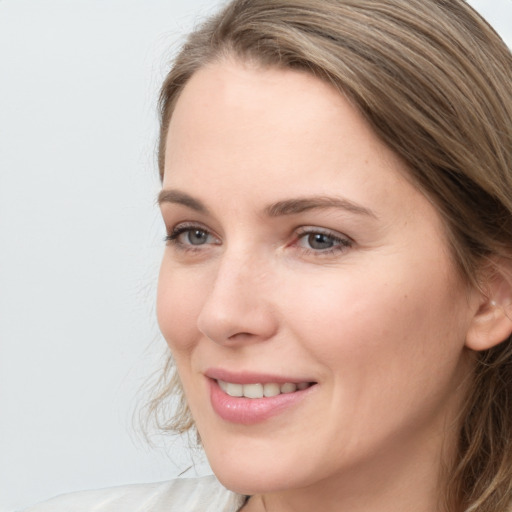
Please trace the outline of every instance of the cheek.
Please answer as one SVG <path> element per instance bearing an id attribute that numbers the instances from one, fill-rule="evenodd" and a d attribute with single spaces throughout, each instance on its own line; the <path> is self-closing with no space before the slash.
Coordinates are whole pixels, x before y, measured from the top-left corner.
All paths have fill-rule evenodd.
<path id="1" fill-rule="evenodd" d="M 164 258 L 160 271 L 158 282 L 157 303 L 157 318 L 160 329 L 166 341 L 173 353 L 190 351 L 196 343 L 198 334 L 197 321 L 203 299 L 202 289 L 186 272 L 178 271 Z"/>
<path id="2" fill-rule="evenodd" d="M 418 382 L 414 375 L 419 372 L 427 379 L 443 371 L 443 365 L 455 365 L 463 349 L 466 328 L 463 291 L 459 285 L 448 286 L 447 273 L 440 272 L 435 275 L 410 270 L 391 273 L 395 268 L 380 268 L 378 272 L 339 271 L 326 278 L 305 283 L 298 289 L 293 286 L 288 289 L 282 301 L 286 308 L 285 316 L 293 321 L 286 322 L 292 326 L 295 336 L 314 358 L 328 366 L 335 375 L 354 374 L 353 382 L 380 377 L 383 384 L 402 379 Z"/>
<path id="3" fill-rule="evenodd" d="M 357 277 L 356 273 L 351 273 L 358 285 L 351 284 L 347 279 L 308 287 L 301 292 L 290 290 L 285 302 L 287 306 L 286 315 L 293 320 L 293 336 L 307 352 L 309 360 L 322 370 L 321 378 L 330 394 L 331 413 L 342 419 L 333 432 L 334 439 L 343 428 L 348 436 L 340 450 L 352 448 L 360 450 L 361 435 L 370 437 L 380 433 L 375 439 L 395 433 L 414 432 L 424 424 L 432 425 L 442 409 L 450 414 L 460 408 L 459 399 L 454 393 L 468 372 L 462 361 L 464 334 L 464 311 L 460 306 L 457 314 L 457 300 L 462 307 L 463 293 L 458 297 L 447 289 L 445 279 L 430 279 L 432 285 L 410 274 L 401 282 L 388 281 L 368 273 Z M 325 428 L 320 422 L 317 429 Z"/>

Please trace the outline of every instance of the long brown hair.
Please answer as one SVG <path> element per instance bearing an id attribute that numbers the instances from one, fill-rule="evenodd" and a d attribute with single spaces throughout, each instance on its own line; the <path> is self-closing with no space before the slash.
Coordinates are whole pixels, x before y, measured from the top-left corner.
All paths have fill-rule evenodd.
<path id="1" fill-rule="evenodd" d="M 462 0 L 236 0 L 190 35 L 163 84 L 160 100 L 161 116 L 159 167 L 163 177 L 167 129 L 174 106 L 188 80 L 202 66 L 229 56 L 253 60 L 263 65 L 304 70 L 328 82 L 351 99 L 383 141 L 407 162 L 412 179 L 436 206 L 446 225 L 455 259 L 463 276 L 473 285 L 478 285 L 478 270 L 490 256 L 512 260 L 512 55 L 495 31 Z M 467 512 L 503 512 L 510 510 L 512 491 L 512 342 L 510 338 L 494 348 L 478 353 L 473 385 L 468 397 L 460 434 L 460 443 L 446 499 Z M 168 363 L 162 379 L 162 388 L 149 406 L 160 428 L 181 432 L 191 429 L 193 423 L 172 365 Z M 170 416 L 165 405 L 177 392 L 181 397 L 180 407 Z"/>

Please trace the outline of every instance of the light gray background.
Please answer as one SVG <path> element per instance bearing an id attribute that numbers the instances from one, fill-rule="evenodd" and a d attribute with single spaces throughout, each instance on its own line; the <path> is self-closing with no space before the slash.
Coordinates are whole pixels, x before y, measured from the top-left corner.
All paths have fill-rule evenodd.
<path id="1" fill-rule="evenodd" d="M 185 443 L 178 440 L 152 451 L 133 432 L 131 416 L 145 378 L 160 367 L 164 342 L 159 338 L 153 312 L 155 284 L 164 233 L 153 201 L 159 188 L 155 157 L 157 91 L 171 56 L 183 38 L 185 32 L 222 2 L 201 0 L 0 0 L 0 512 L 15 510 L 55 494 L 80 489 L 172 478 L 190 465 Z M 473 0 L 474 4 L 512 45 L 512 0 Z M 208 471 L 201 463 L 186 474 Z"/>

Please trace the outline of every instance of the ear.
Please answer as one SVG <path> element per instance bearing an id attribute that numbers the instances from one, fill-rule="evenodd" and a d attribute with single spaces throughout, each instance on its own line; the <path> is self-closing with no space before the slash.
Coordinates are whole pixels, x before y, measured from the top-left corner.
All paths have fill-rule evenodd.
<path id="1" fill-rule="evenodd" d="M 492 348 L 508 338 L 512 333 L 512 263 L 508 261 L 492 261 L 492 270 L 486 273 L 486 277 L 482 287 L 479 307 L 473 318 L 466 337 L 466 347 L 476 351 L 480 351 Z"/>

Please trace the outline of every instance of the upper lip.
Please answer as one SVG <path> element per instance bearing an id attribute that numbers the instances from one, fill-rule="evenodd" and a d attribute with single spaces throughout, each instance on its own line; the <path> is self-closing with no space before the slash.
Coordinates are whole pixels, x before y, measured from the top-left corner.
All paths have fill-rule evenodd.
<path id="1" fill-rule="evenodd" d="M 219 368 L 210 368 L 204 372 L 205 376 L 211 379 L 218 380 L 231 383 L 244 384 L 269 383 L 283 384 L 288 383 L 293 383 L 297 384 L 305 382 L 309 383 L 314 382 L 312 379 L 304 378 L 299 378 L 279 375 L 268 373 L 246 372 L 235 372 Z"/>

